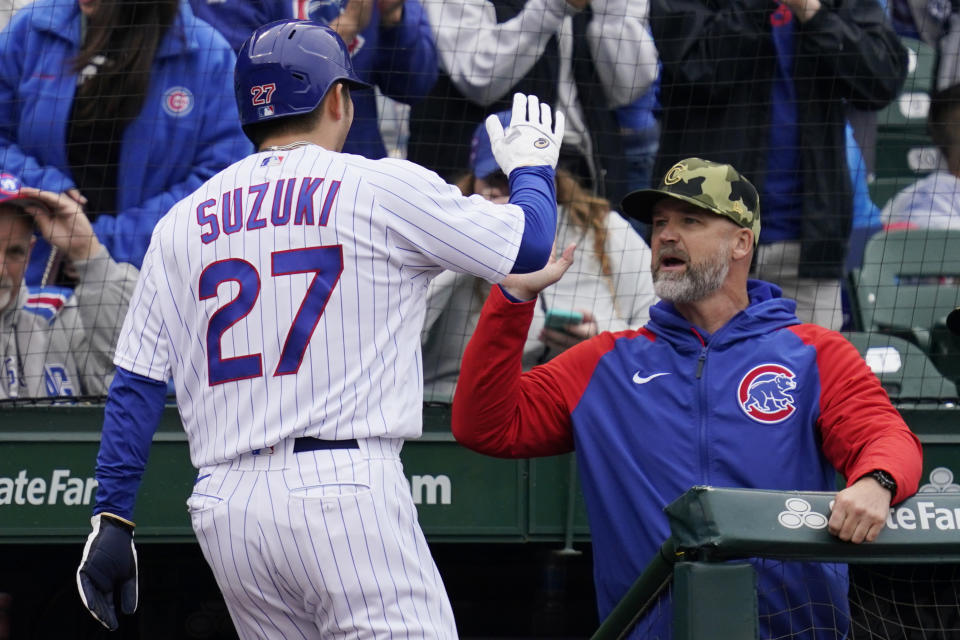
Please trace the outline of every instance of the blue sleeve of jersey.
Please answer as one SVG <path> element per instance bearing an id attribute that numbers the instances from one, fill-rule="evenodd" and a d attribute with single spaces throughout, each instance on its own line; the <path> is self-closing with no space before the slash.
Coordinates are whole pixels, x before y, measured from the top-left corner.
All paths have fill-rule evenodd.
<path id="1" fill-rule="evenodd" d="M 520 167 L 513 170 L 509 176 L 510 196 L 509 202 L 521 206 L 525 215 L 525 222 L 523 234 L 515 263 L 511 273 L 529 273 L 543 268 L 548 261 L 553 245 L 557 224 L 555 173 L 553 168 L 546 166 Z"/>
<path id="2" fill-rule="evenodd" d="M 95 473 L 98 483 L 94 513 L 108 512 L 132 521 L 135 499 L 146 464 L 153 436 L 159 424 L 167 394 L 167 384 L 141 376 L 118 367 L 107 396 L 104 422 Z"/>
<path id="3" fill-rule="evenodd" d="M 530 300 L 524 300 L 517 298 L 511 294 L 504 288 L 502 284 L 497 284 L 501 292 L 506 299 L 513 303 L 520 303 L 527 302 Z"/>

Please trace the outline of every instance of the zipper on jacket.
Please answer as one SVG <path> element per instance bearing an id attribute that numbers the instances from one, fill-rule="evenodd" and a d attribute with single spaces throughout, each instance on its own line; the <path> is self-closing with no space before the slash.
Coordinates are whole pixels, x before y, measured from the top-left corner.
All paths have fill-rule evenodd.
<path id="1" fill-rule="evenodd" d="M 700 379 L 702 375 L 708 348 L 707 344 L 699 332 L 695 327 L 691 327 L 690 330 L 697 338 L 701 345 L 700 356 L 699 354 L 695 378 Z"/>
<path id="2" fill-rule="evenodd" d="M 709 448 L 707 444 L 707 415 L 706 384 L 702 377 L 706 358 L 709 347 L 700 334 L 694 327 L 690 328 L 700 342 L 701 346 L 700 352 L 697 362 L 696 374 L 699 405 L 699 450 L 701 483 L 710 485 L 708 466 L 709 458 Z"/>
<path id="3" fill-rule="evenodd" d="M 697 372 L 699 404 L 700 422 L 700 446 L 701 474 L 702 482 L 707 485 L 710 485 L 709 462 L 708 430 L 707 417 L 708 412 L 707 391 L 706 381 L 702 377 L 708 346 L 704 344 L 702 348 L 698 359 Z"/>

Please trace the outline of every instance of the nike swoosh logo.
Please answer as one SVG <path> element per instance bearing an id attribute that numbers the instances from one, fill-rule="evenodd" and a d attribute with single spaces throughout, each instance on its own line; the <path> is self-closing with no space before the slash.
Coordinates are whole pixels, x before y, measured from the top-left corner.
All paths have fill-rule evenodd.
<path id="1" fill-rule="evenodd" d="M 656 373 L 646 377 L 641 377 L 639 371 L 633 375 L 633 382 L 637 384 L 645 384 L 656 378 L 661 376 L 670 375 L 670 373 L 666 372 Z"/>

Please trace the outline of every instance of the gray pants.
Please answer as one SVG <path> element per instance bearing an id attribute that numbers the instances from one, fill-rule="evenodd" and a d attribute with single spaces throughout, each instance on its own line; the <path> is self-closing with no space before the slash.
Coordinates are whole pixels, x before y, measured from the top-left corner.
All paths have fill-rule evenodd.
<path id="1" fill-rule="evenodd" d="M 795 299 L 797 303 L 797 316 L 802 322 L 815 324 L 838 331 L 842 325 L 841 291 L 840 282 L 834 279 L 799 278 L 798 273 L 800 250 L 800 241 L 788 241 L 758 246 L 754 277 L 771 282 L 782 288 L 784 297 Z"/>

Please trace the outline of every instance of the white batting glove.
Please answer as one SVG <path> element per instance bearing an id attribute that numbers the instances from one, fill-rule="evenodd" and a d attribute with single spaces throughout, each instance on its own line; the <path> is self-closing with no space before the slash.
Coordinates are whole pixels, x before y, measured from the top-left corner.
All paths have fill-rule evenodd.
<path id="1" fill-rule="evenodd" d="M 510 123 L 505 132 L 497 115 L 488 116 L 485 123 L 493 154 L 503 172 L 508 176 L 516 167 L 531 166 L 545 166 L 556 167 L 565 126 L 565 118 L 562 112 L 558 111 L 553 115 L 548 104 L 541 104 L 537 96 L 515 93 Z"/>

